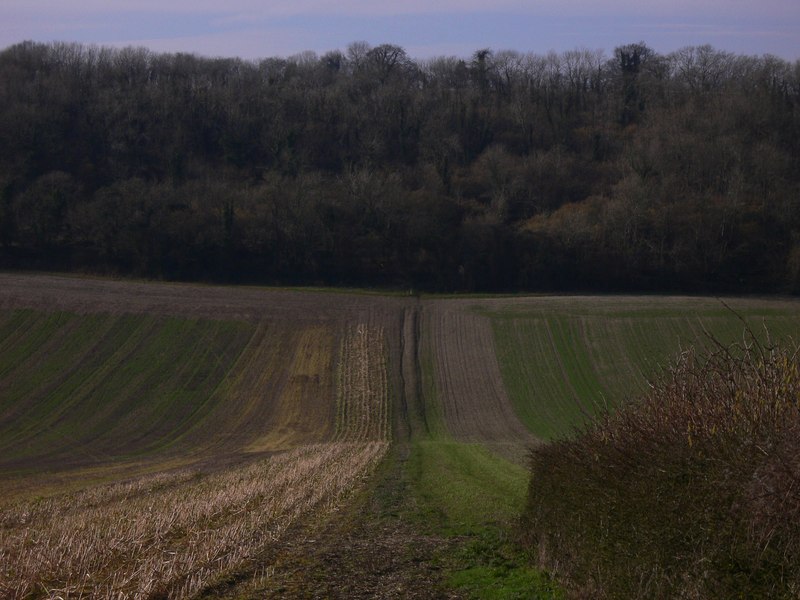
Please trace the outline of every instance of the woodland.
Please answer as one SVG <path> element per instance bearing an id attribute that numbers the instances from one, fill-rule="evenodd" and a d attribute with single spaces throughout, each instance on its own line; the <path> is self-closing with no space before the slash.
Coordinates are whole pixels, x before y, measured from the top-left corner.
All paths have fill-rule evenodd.
<path id="1" fill-rule="evenodd" d="M 343 50 L 250 61 L 60 43 L 23 42 L 0 51 L 0 268 L 94 273 L 161 279 L 292 285 L 338 285 L 445 291 L 653 291 L 768 293 L 800 293 L 800 64 L 772 56 L 743 56 L 702 45 L 661 55 L 642 42 L 619 46 L 610 53 L 584 49 L 546 55 L 482 49 L 467 58 L 412 59 L 400 46 L 355 42 Z"/>

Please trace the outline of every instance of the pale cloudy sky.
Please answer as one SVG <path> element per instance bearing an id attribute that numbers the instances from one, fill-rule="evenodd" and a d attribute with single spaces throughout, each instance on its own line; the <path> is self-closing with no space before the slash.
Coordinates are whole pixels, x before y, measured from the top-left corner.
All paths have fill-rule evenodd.
<path id="1" fill-rule="evenodd" d="M 350 42 L 363 40 L 372 44 L 391 43 L 403 46 L 411 56 L 420 58 L 442 55 L 468 56 L 483 47 L 544 53 L 583 47 L 611 51 L 620 44 L 643 41 L 661 53 L 687 46 L 705 44 L 743 54 L 774 54 L 791 60 L 800 59 L 800 0 L 403 0 L 396 2 L 357 0 L 63 0 L 0 0 L 0 49 L 23 40 L 68 41 L 117 46 L 145 46 L 157 51 L 179 51 L 211 56 L 240 56 L 246 58 L 286 56 L 306 50 L 321 52 L 345 48 Z"/>

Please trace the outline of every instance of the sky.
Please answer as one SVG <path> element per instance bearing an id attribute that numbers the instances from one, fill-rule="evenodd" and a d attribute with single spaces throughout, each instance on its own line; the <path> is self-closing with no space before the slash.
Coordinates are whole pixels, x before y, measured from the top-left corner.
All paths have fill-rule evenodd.
<path id="1" fill-rule="evenodd" d="M 25 40 L 77 42 L 118 47 L 142 46 L 158 52 L 188 52 L 206 56 L 237 56 L 248 59 L 292 55 L 305 51 L 345 50 L 351 42 L 365 41 L 373 45 L 388 43 L 402 46 L 410 56 L 421 59 L 437 56 L 468 57 L 478 49 L 513 50 L 542 54 L 584 48 L 612 53 L 615 46 L 642 41 L 662 54 L 687 46 L 704 44 L 740 54 L 773 54 L 789 60 L 800 60 L 800 0 L 401 0 L 393 3 L 382 0 L 79 0 L 0 0 L 0 49 Z"/>

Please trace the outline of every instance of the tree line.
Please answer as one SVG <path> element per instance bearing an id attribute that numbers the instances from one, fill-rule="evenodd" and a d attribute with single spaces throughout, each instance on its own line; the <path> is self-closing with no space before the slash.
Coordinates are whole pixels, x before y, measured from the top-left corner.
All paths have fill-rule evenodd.
<path id="1" fill-rule="evenodd" d="M 353 43 L 344 51 L 251 61 L 57 43 L 23 42 L 0 51 L 0 267 L 62 269 L 162 278 L 268 283 L 403 286 L 435 290 L 653 290 L 767 292 L 800 292 L 800 65 L 771 56 L 742 56 L 699 45 L 662 56 L 643 43 L 618 46 L 611 55 L 583 49 L 544 55 L 482 49 L 465 59 L 450 56 L 413 61 L 400 46 Z"/>

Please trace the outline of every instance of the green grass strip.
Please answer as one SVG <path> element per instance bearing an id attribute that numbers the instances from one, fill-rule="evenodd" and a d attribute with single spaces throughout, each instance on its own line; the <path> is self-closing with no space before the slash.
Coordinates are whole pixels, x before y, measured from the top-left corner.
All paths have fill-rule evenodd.
<path id="1" fill-rule="evenodd" d="M 448 584 L 473 598 L 562 598 L 556 585 L 549 577 L 531 566 L 531 560 L 514 539 L 515 525 L 524 505 L 528 478 L 526 470 L 494 454 L 480 445 L 437 440 L 420 440 L 414 442 L 405 468 L 414 500 L 415 512 L 411 516 L 421 527 L 437 535 L 460 538 L 458 549 L 447 561 Z"/>

